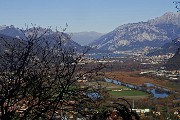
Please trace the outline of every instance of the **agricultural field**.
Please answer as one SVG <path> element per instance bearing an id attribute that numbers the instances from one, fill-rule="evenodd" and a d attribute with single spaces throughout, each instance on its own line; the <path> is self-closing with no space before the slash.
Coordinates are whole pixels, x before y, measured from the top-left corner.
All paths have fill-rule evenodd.
<path id="1" fill-rule="evenodd" d="M 169 80 L 163 79 L 159 79 L 155 77 L 141 76 L 139 75 L 140 71 L 124 72 L 120 71 L 116 71 L 114 72 L 108 72 L 107 71 L 106 76 L 108 76 L 108 78 L 121 81 L 121 82 L 128 83 L 134 85 L 142 85 L 146 83 L 149 83 L 163 88 L 167 89 L 171 91 L 174 91 L 174 93 L 170 95 L 172 95 L 179 96 L 180 94 L 180 87 L 179 89 L 180 83 L 173 82 Z M 119 94 L 114 92 L 112 94 L 114 95 Z M 133 91 L 132 90 L 131 92 L 134 96 L 137 94 L 133 94 Z M 121 95 L 125 94 L 127 94 L 122 92 Z"/>
<path id="2" fill-rule="evenodd" d="M 132 96 L 130 97 L 135 96 L 135 97 L 138 96 L 142 96 L 146 97 L 144 96 L 148 97 L 149 96 L 148 93 L 136 90 L 130 90 L 128 91 L 110 91 L 110 94 L 114 97 L 123 97 Z"/>
<path id="3" fill-rule="evenodd" d="M 150 96 L 148 93 L 144 92 L 129 88 L 129 87 L 124 86 L 111 83 L 100 81 L 102 82 L 98 82 L 99 85 L 103 88 L 109 92 L 109 94 L 114 98 L 123 97 L 127 98 L 125 97 L 129 97 L 134 98 L 132 97 L 139 98 L 146 98 Z M 91 82 L 92 85 L 98 84 L 94 82 L 95 83 Z"/>
<path id="4" fill-rule="evenodd" d="M 174 90 L 178 88 L 178 85 L 176 83 L 170 82 L 171 81 L 165 79 L 163 80 L 161 79 L 160 81 L 159 79 L 141 76 L 137 75 L 141 72 L 140 71 L 130 72 L 121 72 L 115 71 L 117 72 L 110 72 L 106 73 L 106 77 L 107 76 L 112 79 L 119 80 L 122 82 L 127 83 L 129 83 L 135 85 L 141 85 L 145 83 L 149 83 L 162 87 L 166 88 L 170 90 Z"/>

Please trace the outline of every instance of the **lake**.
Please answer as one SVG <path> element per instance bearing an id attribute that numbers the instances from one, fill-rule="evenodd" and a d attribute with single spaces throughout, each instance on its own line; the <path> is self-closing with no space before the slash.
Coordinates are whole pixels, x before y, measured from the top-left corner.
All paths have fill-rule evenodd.
<path id="1" fill-rule="evenodd" d="M 123 54 L 111 53 L 97 53 L 95 54 L 86 54 L 86 58 L 87 57 L 94 59 L 98 59 L 109 58 L 117 58 L 129 56 L 127 54 Z"/>

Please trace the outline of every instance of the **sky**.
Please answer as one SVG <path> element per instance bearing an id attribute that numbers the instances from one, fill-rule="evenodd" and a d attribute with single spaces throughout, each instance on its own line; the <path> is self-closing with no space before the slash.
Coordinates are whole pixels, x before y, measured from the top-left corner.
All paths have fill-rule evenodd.
<path id="1" fill-rule="evenodd" d="M 167 12 L 176 12 L 175 5 L 173 2 L 175 0 L 0 0 L 0 25 L 14 25 L 15 27 L 24 28 L 26 24 L 31 25 L 31 23 L 35 24 L 39 26 L 46 27 L 50 26 L 53 28 L 58 28 L 61 32 L 61 28 L 65 28 L 66 22 L 68 25 L 67 32 L 77 32 L 94 31 L 102 33 L 106 33 L 111 31 L 117 27 L 123 24 L 132 23 L 149 20 L 162 15 Z"/>

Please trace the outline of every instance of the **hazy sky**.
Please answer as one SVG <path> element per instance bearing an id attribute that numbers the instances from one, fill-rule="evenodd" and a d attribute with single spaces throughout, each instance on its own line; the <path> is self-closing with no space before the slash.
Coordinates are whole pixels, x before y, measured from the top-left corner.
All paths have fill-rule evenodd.
<path id="1" fill-rule="evenodd" d="M 43 27 L 52 26 L 52 28 L 59 27 L 57 28 L 64 27 L 67 22 L 69 26 L 67 30 L 71 32 L 90 31 L 95 31 L 104 33 L 110 31 L 123 24 L 128 23 L 144 21 L 160 16 L 169 11 L 172 12 L 176 12 L 175 6 L 173 3 L 174 0 L 0 0 L 0 25 L 15 25 L 15 27 L 20 27 L 20 28 L 24 27 L 26 23 L 30 25 L 31 23 L 39 25 Z"/>

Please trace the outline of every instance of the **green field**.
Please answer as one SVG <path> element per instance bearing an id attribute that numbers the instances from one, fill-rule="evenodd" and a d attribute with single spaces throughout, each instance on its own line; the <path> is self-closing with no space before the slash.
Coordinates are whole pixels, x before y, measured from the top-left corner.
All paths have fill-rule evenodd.
<path id="1" fill-rule="evenodd" d="M 115 97 L 119 97 L 132 96 L 145 96 L 149 95 L 145 92 L 140 91 L 136 90 L 131 90 L 129 91 L 109 91 L 110 94 Z"/>
<path id="2" fill-rule="evenodd" d="M 112 83 L 102 82 L 98 82 L 98 84 L 99 84 L 109 92 L 112 96 L 113 97 L 139 97 L 137 96 L 142 97 L 146 97 L 150 95 L 148 93 L 136 90 L 123 86 L 114 84 Z M 94 83 L 93 83 L 94 85 L 96 84 Z M 120 91 L 117 90 L 122 90 Z M 114 91 L 115 90 L 117 91 Z"/>

